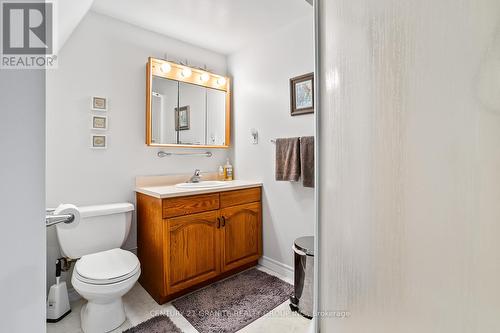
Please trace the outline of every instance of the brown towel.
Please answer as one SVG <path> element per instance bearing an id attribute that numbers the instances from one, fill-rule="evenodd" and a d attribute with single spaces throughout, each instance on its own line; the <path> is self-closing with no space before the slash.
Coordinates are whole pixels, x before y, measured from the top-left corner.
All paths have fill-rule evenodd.
<path id="1" fill-rule="evenodd" d="M 300 164 L 300 141 L 298 137 L 294 138 L 286 138 L 276 139 L 276 163 L 275 168 L 277 181 L 298 181 L 300 176 L 301 169 Z"/>
<path id="2" fill-rule="evenodd" d="M 314 180 L 315 176 L 314 165 L 314 137 L 311 136 L 307 137 L 300 137 L 300 151 L 301 167 L 302 181 L 304 187 L 314 187 Z"/>

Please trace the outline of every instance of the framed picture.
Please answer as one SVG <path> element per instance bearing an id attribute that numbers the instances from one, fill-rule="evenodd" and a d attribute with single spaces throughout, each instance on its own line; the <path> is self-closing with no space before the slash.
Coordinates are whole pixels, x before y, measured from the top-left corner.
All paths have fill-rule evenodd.
<path id="1" fill-rule="evenodd" d="M 108 118 L 107 116 L 93 115 L 91 117 L 91 129 L 94 130 L 107 130 L 108 128 Z"/>
<path id="2" fill-rule="evenodd" d="M 91 106 L 91 110 L 96 111 L 107 111 L 108 107 L 108 103 L 107 98 L 101 97 L 94 97 L 96 96 L 92 97 Z"/>
<path id="3" fill-rule="evenodd" d="M 291 114 L 292 116 L 305 114 L 314 113 L 314 73 L 307 74 L 296 77 L 290 79 L 290 98 Z"/>
<path id="4" fill-rule="evenodd" d="M 175 129 L 176 131 L 189 130 L 190 128 L 190 107 L 188 106 L 182 106 L 184 107 L 175 108 Z"/>
<path id="5" fill-rule="evenodd" d="M 107 147 L 107 136 L 105 135 L 100 135 L 92 134 L 91 137 L 91 145 L 90 147 L 94 149 L 106 149 Z"/>

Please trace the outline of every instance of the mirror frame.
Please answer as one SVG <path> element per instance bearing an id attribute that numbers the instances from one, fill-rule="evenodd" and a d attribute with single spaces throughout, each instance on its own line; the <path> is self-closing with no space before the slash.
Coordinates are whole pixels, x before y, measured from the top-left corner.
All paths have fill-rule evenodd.
<path id="1" fill-rule="evenodd" d="M 191 148 L 230 148 L 230 109 L 231 103 L 230 78 L 199 69 L 156 58 L 149 57 L 146 69 L 146 145 L 153 147 L 168 147 Z M 153 76 L 156 76 L 177 81 L 196 85 L 208 88 L 217 89 L 226 93 L 225 128 L 225 145 L 196 145 L 174 144 L 161 144 L 152 142 L 152 90 Z M 191 69 L 192 73 L 189 77 L 185 78 L 181 75 L 182 71 L 187 68 Z M 170 71 L 165 73 L 160 69 L 163 64 L 170 64 Z M 203 73 L 209 74 L 209 80 L 206 82 L 201 82 L 200 78 Z M 225 79 L 225 84 L 218 84 L 217 81 L 221 78 Z"/>

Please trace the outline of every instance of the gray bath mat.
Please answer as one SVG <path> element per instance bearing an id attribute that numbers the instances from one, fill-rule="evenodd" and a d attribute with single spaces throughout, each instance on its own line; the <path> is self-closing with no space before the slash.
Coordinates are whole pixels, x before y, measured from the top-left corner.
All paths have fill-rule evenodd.
<path id="1" fill-rule="evenodd" d="M 293 286 L 273 276 L 256 269 L 251 269 L 226 280 L 215 283 L 205 288 L 195 292 L 173 302 L 173 304 L 182 315 L 201 333 L 230 333 L 235 332 L 261 317 L 288 299 L 293 291 Z"/>
<path id="2" fill-rule="evenodd" d="M 124 333 L 182 333 L 182 331 L 173 323 L 169 317 L 162 315 L 152 318 L 142 323 L 123 332 Z"/>

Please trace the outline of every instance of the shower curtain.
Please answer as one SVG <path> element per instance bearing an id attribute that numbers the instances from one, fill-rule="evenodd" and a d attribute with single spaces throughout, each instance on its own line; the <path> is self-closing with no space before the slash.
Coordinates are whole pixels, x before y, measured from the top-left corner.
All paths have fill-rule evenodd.
<path id="1" fill-rule="evenodd" d="M 321 332 L 362 333 L 441 333 L 500 332 L 500 0 L 316 0 L 318 29 L 319 141 L 319 325 Z"/>

